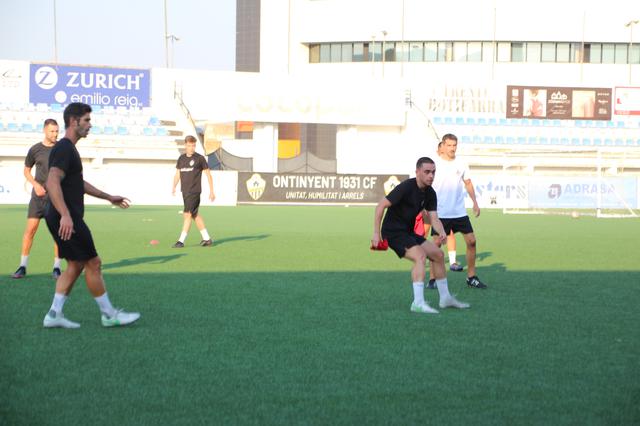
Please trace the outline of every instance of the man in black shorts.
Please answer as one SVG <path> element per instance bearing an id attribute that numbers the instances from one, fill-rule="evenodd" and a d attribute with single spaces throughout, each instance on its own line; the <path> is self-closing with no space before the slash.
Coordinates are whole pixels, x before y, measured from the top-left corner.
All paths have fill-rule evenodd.
<path id="1" fill-rule="evenodd" d="M 438 197 L 438 214 L 446 232 L 462 232 L 466 247 L 467 273 L 467 285 L 472 288 L 486 289 L 487 285 L 480 280 L 476 272 L 476 259 L 477 243 L 473 228 L 465 206 L 465 191 L 472 202 L 472 207 L 475 217 L 480 217 L 480 208 L 477 202 L 469 168 L 466 162 L 456 156 L 458 141 L 456 136 L 452 134 L 445 134 L 442 139 L 442 147 L 436 160 L 438 175 L 434 180 L 433 185 Z"/>
<path id="2" fill-rule="evenodd" d="M 27 274 L 28 259 L 35 235 L 41 220 L 44 216 L 48 198 L 47 192 L 44 186 L 47 178 L 48 170 L 49 155 L 57 140 L 59 129 L 58 123 L 53 119 L 46 119 L 43 126 L 44 136 L 44 140 L 32 146 L 29 150 L 25 159 L 24 175 L 27 180 L 32 186 L 32 190 L 31 199 L 29 203 L 26 228 L 23 235 L 20 264 L 12 277 L 17 279 L 22 278 Z M 54 242 L 54 260 L 52 276 L 56 280 L 60 275 L 61 258 L 59 258 L 57 245 Z M 32 174 L 32 169 L 35 165 L 35 178 Z"/>
<path id="3" fill-rule="evenodd" d="M 180 181 L 184 204 L 183 213 L 183 224 L 182 231 L 178 240 L 172 247 L 175 248 L 183 248 L 188 233 L 191 226 L 191 220 L 195 222 L 201 234 L 202 238 L 200 245 L 205 247 L 211 246 L 213 242 L 207 231 L 204 221 L 198 213 L 200 203 L 202 171 L 204 171 L 208 180 L 209 188 L 209 200 L 213 201 L 215 197 L 212 178 L 207 161 L 205 157 L 195 152 L 196 140 L 194 136 L 189 135 L 185 139 L 185 153 L 178 158 L 176 166 L 176 172 L 173 179 L 172 194 L 175 195 L 176 186 Z"/>
<path id="4" fill-rule="evenodd" d="M 67 268 L 57 280 L 53 302 L 43 321 L 44 328 L 79 328 L 79 324 L 65 318 L 62 312 L 64 304 L 80 274 L 84 270 L 87 287 L 96 301 L 102 314 L 101 321 L 104 327 L 121 326 L 132 323 L 140 317 L 140 313 L 129 313 L 113 307 L 107 294 L 101 268 L 101 260 L 97 253 L 90 230 L 84 221 L 84 193 L 106 200 L 122 208 L 129 207 L 129 200 L 123 197 L 110 195 L 94 187 L 83 179 L 83 166 L 76 145 L 80 139 L 87 136 L 91 127 L 91 106 L 81 103 L 71 103 L 65 109 L 63 114 L 66 130 L 64 138 L 57 142 L 50 154 L 49 163 L 49 173 L 46 184 L 50 199 L 45 218 L 48 228 L 59 248 L 60 256 L 67 260 Z"/>
<path id="5" fill-rule="evenodd" d="M 414 298 L 410 310 L 419 313 L 439 313 L 436 309 L 431 308 L 427 303 L 424 297 L 425 264 L 428 258 L 433 262 L 433 268 L 440 297 L 439 306 L 443 308 L 468 308 L 469 304 L 458 301 L 449 292 L 444 263 L 444 254 L 437 245 L 414 232 L 415 219 L 418 213 L 423 212 L 425 223 L 430 223 L 433 229 L 438 235 L 435 239 L 440 243 L 446 239 L 446 235 L 437 213 L 437 195 L 431 186 L 436 170 L 434 162 L 430 157 L 421 157 L 416 163 L 416 177 L 404 181 L 396 187 L 376 205 L 374 220 L 374 230 L 372 238 L 372 246 L 377 246 L 381 239 L 386 239 L 389 245 L 400 258 L 405 258 L 413 263 L 412 272 Z M 386 209 L 387 211 L 383 221 L 381 220 Z"/>

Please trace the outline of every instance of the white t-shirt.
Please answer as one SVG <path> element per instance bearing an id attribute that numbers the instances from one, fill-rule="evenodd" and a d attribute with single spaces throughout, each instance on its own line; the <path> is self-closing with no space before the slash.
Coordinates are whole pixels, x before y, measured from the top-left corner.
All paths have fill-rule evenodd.
<path id="1" fill-rule="evenodd" d="M 436 171 L 433 186 L 437 195 L 437 209 L 438 217 L 447 219 L 463 217 L 468 215 L 465 207 L 464 200 L 466 192 L 465 186 L 463 181 L 470 179 L 470 171 L 468 165 L 463 161 L 456 157 L 453 161 L 444 160 L 438 155 L 434 160 L 436 164 Z"/>

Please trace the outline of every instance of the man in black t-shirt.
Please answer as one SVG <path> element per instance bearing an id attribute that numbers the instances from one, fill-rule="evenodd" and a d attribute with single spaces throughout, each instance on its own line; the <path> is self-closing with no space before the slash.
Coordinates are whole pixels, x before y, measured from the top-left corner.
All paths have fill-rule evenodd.
<path id="1" fill-rule="evenodd" d="M 85 281 L 101 312 L 101 322 L 104 327 L 123 326 L 134 322 L 140 317 L 140 313 L 129 313 L 113 307 L 107 294 L 101 268 L 101 260 L 97 253 L 90 230 L 84 221 L 84 193 L 106 200 L 122 208 L 129 208 L 129 200 L 120 196 L 110 195 L 96 188 L 84 180 L 82 163 L 76 145 L 80 139 L 87 136 L 91 127 L 91 106 L 81 103 L 71 103 L 64 109 L 65 137 L 59 141 L 51 151 L 49 159 L 49 173 L 46 184 L 50 199 L 46 214 L 47 227 L 57 243 L 61 257 L 67 259 L 67 268 L 56 281 L 56 289 L 51 307 L 43 321 L 44 328 L 79 328 L 79 324 L 65 318 L 62 312 L 64 304 L 80 274 L 85 270 Z"/>
<path id="2" fill-rule="evenodd" d="M 48 169 L 49 155 L 57 140 L 59 129 L 58 123 L 53 119 L 46 119 L 43 126 L 44 140 L 32 146 L 29 150 L 25 159 L 24 175 L 26 179 L 32 186 L 31 199 L 29 203 L 26 228 L 23 235 L 20 264 L 12 278 L 22 278 L 27 274 L 28 259 L 35 235 L 41 220 L 45 214 L 45 209 L 48 202 L 48 195 L 44 186 L 48 175 Z M 61 273 L 61 259 L 59 258 L 57 246 L 54 242 L 54 262 L 52 276 L 56 280 Z M 32 170 L 35 165 L 35 176 L 32 175 Z"/>
<path id="3" fill-rule="evenodd" d="M 194 136 L 189 135 L 185 139 L 185 153 L 178 158 L 176 165 L 176 172 L 173 179 L 172 194 L 175 195 L 176 186 L 180 181 L 184 204 L 183 213 L 183 224 L 182 231 L 178 240 L 172 247 L 175 248 L 183 248 L 188 233 L 191 226 L 191 220 L 195 222 L 201 234 L 202 238 L 199 245 L 207 247 L 212 245 L 213 241 L 208 233 L 203 219 L 198 213 L 200 202 L 202 172 L 204 172 L 208 180 L 209 188 L 209 200 L 213 201 L 215 197 L 212 178 L 207 161 L 205 157 L 195 152 L 196 140 Z"/>
<path id="4" fill-rule="evenodd" d="M 424 297 L 425 262 L 428 258 L 432 261 L 440 298 L 439 307 L 469 308 L 468 304 L 458 301 L 449 292 L 444 263 L 444 255 L 441 249 L 433 242 L 425 240 L 423 236 L 417 235 L 414 231 L 415 220 L 418 213 L 422 212 L 425 223 L 430 223 L 435 232 L 434 241 L 442 243 L 447 237 L 437 214 L 437 195 L 431 186 L 436 170 L 434 161 L 428 157 L 421 157 L 416 163 L 416 177 L 404 181 L 396 187 L 376 205 L 374 220 L 374 230 L 371 242 L 373 247 L 377 247 L 381 240 L 387 240 L 389 246 L 400 257 L 413 262 L 412 274 L 414 298 L 410 311 L 418 313 L 439 313 L 436 309 L 430 307 Z M 385 209 L 386 214 L 382 220 Z"/>

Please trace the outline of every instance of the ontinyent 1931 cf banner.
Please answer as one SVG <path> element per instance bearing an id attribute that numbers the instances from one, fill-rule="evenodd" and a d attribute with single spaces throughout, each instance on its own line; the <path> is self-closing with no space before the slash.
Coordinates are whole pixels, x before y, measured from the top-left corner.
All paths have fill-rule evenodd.
<path id="1" fill-rule="evenodd" d="M 263 203 L 268 204 L 276 204 L 281 203 L 294 204 L 375 204 L 392 190 L 397 185 L 409 177 L 405 175 L 364 175 L 342 174 L 288 174 L 240 172 L 238 176 L 238 203 L 251 204 Z"/>

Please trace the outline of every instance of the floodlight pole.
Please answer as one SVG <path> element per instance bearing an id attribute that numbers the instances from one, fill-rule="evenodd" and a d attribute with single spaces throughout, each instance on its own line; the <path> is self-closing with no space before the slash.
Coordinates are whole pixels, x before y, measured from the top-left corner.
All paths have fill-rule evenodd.
<path id="1" fill-rule="evenodd" d="M 626 27 L 630 29 L 630 36 L 628 54 L 627 56 L 629 69 L 629 85 L 633 84 L 632 83 L 632 63 L 631 59 L 633 42 L 633 29 L 634 25 L 640 23 L 640 20 L 631 20 L 625 24 L 625 28 Z"/>
<path id="2" fill-rule="evenodd" d="M 165 51 L 165 67 L 169 69 L 169 49 L 168 45 L 169 39 L 168 31 L 167 14 L 167 2 L 168 1 L 164 0 L 164 30 Z"/>

